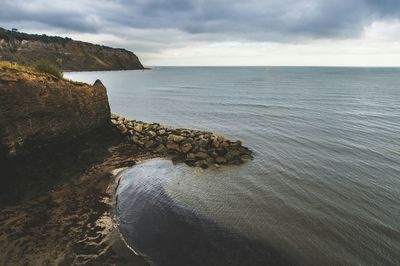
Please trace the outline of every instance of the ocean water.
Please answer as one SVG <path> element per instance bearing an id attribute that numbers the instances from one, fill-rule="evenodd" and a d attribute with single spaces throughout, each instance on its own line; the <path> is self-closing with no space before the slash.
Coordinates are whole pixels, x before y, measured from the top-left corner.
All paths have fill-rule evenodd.
<path id="1" fill-rule="evenodd" d="M 68 78 L 93 83 L 98 77 L 106 85 L 112 111 L 133 119 L 190 128 L 195 128 L 223 134 L 234 140 L 239 139 L 255 153 L 254 160 L 244 165 L 202 171 L 182 165 L 176 165 L 164 160 L 152 160 L 132 168 L 124 174 L 119 188 L 117 210 L 121 231 L 131 247 L 157 265 L 400 265 L 400 68 L 236 67 L 158 67 L 151 70 L 141 71 L 87 72 L 65 74 Z"/>

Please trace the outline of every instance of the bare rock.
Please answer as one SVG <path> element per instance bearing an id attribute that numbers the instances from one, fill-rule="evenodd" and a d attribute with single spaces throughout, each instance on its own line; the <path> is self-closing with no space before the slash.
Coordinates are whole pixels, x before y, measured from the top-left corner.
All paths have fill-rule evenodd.
<path id="1" fill-rule="evenodd" d="M 218 155 L 215 160 L 217 164 L 225 164 L 227 161 L 225 157 L 219 156 Z"/>
<path id="2" fill-rule="evenodd" d="M 134 127 L 134 129 L 135 131 L 140 133 L 141 132 L 143 131 L 143 125 L 141 124 L 136 124 Z"/>
<path id="3" fill-rule="evenodd" d="M 98 79 L 93 86 L 87 84 L 74 82 L 61 79 L 55 79 L 50 76 L 32 73 L 0 66 L 0 156 L 15 156 L 22 150 L 29 151 L 31 146 L 40 147 L 59 139 L 74 139 L 98 129 L 107 127 L 111 124 L 110 120 L 111 116 L 105 87 Z"/>
<path id="4" fill-rule="evenodd" d="M 188 153 L 192 148 L 192 144 L 190 143 L 186 143 L 182 145 L 181 148 L 182 152 L 184 153 Z"/>
<path id="5" fill-rule="evenodd" d="M 128 130 L 124 124 L 118 124 L 117 129 L 118 127 L 118 130 L 122 133 L 120 134 L 125 134 L 129 131 Z"/>
<path id="6" fill-rule="evenodd" d="M 179 145 L 173 142 L 168 142 L 167 145 L 167 149 L 169 150 L 173 150 L 179 152 L 180 152 L 180 150 Z"/>

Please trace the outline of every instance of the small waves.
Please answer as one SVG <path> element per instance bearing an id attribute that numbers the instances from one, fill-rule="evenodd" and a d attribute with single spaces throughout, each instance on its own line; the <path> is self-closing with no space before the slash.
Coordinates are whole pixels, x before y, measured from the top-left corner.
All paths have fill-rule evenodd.
<path id="1" fill-rule="evenodd" d="M 147 247 L 143 252 L 162 265 L 178 261 L 180 255 L 185 257 L 186 262 L 199 261 L 210 251 L 209 264 L 229 265 L 226 256 L 249 265 L 261 265 L 266 253 L 258 253 L 261 249 L 270 250 L 275 258 L 284 258 L 301 265 L 400 265 L 400 259 L 400 177 L 400 69 L 350 68 L 288 68 L 284 67 L 204 68 L 159 68 L 144 72 L 106 72 L 68 73 L 69 77 L 92 83 L 98 77 L 106 84 L 112 110 L 135 119 L 211 131 L 241 140 L 255 152 L 255 160 L 241 167 L 196 173 L 168 167 L 171 177 L 168 182 L 158 174 L 159 179 L 140 173 L 138 179 L 126 179 L 128 187 L 134 185 L 133 191 L 123 189 L 125 203 L 136 203 L 120 206 L 121 214 L 140 210 L 140 216 L 147 217 L 137 224 L 135 215 L 121 216 L 124 232 L 133 242 Z M 188 252 L 173 256 L 165 245 Z M 172 233 L 179 235 L 175 244 L 169 244 Z M 252 264 L 249 255 L 259 258 Z M 186 242 L 193 246 L 185 250 Z M 253 251 L 242 247 L 248 244 Z M 195 249 L 192 244 L 200 239 Z M 238 253 L 228 252 L 230 248 Z"/>

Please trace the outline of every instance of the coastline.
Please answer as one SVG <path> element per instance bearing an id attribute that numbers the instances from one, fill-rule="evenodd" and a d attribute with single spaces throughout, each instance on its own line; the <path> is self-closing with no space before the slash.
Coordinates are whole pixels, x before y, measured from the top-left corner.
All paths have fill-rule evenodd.
<path id="1" fill-rule="evenodd" d="M 147 265 L 146 261 L 128 248 L 119 231 L 115 216 L 116 190 L 121 170 L 134 165 L 139 161 L 159 157 L 201 168 L 215 167 L 232 164 L 238 165 L 252 159 L 252 152 L 239 141 L 231 141 L 223 136 L 210 132 L 165 126 L 158 124 L 126 119 L 122 116 L 111 114 L 106 89 L 99 79 L 92 85 L 65 80 L 50 75 L 33 72 L 26 68 L 11 64 L 2 64 L 0 68 L 0 81 L 4 84 L 0 91 L 1 110 L 0 145 L 0 171 L 2 175 L 2 192 L 0 196 L 0 265 L 78 265 L 82 264 L 121 265 Z"/>
<path id="2" fill-rule="evenodd" d="M 238 153 L 236 157 L 220 162 L 224 164 L 239 164 L 243 162 L 239 158 L 251 159 L 251 152 L 239 142 L 231 142 L 224 138 L 215 136 L 211 133 L 166 127 L 155 124 L 149 124 L 126 119 L 112 114 L 112 120 L 114 127 L 114 132 L 108 141 L 102 136 L 93 142 L 89 148 L 84 147 L 75 155 L 79 158 L 90 157 L 96 154 L 104 154 L 95 160 L 87 162 L 84 158 L 81 166 L 63 164 L 63 167 L 84 169 L 80 174 L 69 176 L 49 190 L 43 190 L 35 196 L 21 201 L 15 205 L 6 205 L 0 212 L 0 246 L 3 254 L 0 258 L 0 264 L 12 264 L 17 265 L 34 262 L 40 264 L 87 264 L 148 265 L 144 258 L 135 254 L 128 246 L 119 231 L 115 215 L 116 191 L 121 172 L 125 169 L 134 165 L 138 162 L 154 158 L 164 158 L 202 168 L 207 168 L 212 161 L 217 166 L 211 154 L 221 148 L 219 143 L 232 143 L 232 147 L 223 145 L 226 154 L 231 150 L 239 149 L 243 154 Z M 199 135 L 209 134 L 207 141 L 202 137 L 203 143 L 207 143 L 207 148 L 200 148 L 194 153 L 197 143 L 194 137 L 190 151 L 185 149 L 188 145 L 179 133 Z M 155 144 L 160 130 L 166 143 Z M 152 128 L 156 125 L 160 129 L 152 139 L 148 138 L 148 134 L 153 135 Z M 131 125 L 141 133 L 130 129 Z M 69 169 L 60 169 L 68 173 Z M 216 154 L 220 161 L 221 154 Z"/>

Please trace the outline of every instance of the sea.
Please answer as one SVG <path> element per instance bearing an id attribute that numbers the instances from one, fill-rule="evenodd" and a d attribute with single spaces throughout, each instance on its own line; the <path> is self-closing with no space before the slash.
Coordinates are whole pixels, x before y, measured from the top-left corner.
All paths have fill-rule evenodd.
<path id="1" fill-rule="evenodd" d="M 143 162 L 123 173 L 117 193 L 118 197 L 116 209 L 119 228 L 128 245 L 154 265 L 400 265 L 400 68 L 285 67 L 154 67 L 150 70 L 66 73 L 66 78 L 92 83 L 99 78 L 106 86 L 112 111 L 131 119 L 180 127 L 204 130 L 224 135 L 233 140 L 239 139 L 254 152 L 254 160 L 239 166 L 229 166 L 204 170 L 173 163 L 164 159 L 155 159 Z"/>

